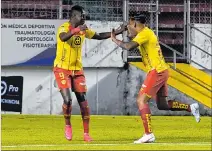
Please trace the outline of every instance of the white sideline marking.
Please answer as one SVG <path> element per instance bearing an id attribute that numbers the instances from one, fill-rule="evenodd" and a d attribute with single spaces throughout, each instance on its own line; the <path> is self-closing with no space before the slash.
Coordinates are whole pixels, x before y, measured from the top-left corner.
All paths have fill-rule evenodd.
<path id="1" fill-rule="evenodd" d="M 132 145 L 184 145 L 197 146 L 201 146 L 205 145 L 207 146 L 212 145 L 211 142 L 191 142 L 189 143 L 151 143 L 135 144 L 131 143 L 127 144 L 120 144 L 122 143 L 118 144 L 60 144 L 56 145 L 50 144 L 42 144 L 38 145 L 40 144 L 32 145 L 34 144 L 28 145 L 20 145 L 6 146 L 2 146 L 0 147 L 6 148 L 10 148 L 27 147 L 55 147 L 76 146 L 115 146 Z"/>

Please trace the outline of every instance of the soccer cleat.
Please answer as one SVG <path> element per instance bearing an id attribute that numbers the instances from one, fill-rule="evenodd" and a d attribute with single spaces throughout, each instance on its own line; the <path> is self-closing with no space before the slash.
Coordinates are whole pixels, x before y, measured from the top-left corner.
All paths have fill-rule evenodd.
<path id="1" fill-rule="evenodd" d="M 72 127 L 70 125 L 66 125 L 65 128 L 65 135 L 66 139 L 70 141 L 71 139 L 72 141 Z"/>
<path id="2" fill-rule="evenodd" d="M 199 107 L 198 103 L 194 103 L 190 105 L 191 111 L 191 112 L 194 116 L 196 120 L 196 122 L 200 122 L 200 118 Z"/>
<path id="3" fill-rule="evenodd" d="M 93 141 L 92 140 L 92 139 L 89 135 L 88 133 L 84 133 L 84 141 L 89 142 Z"/>
<path id="4" fill-rule="evenodd" d="M 147 143 L 153 143 L 155 141 L 155 137 L 153 133 L 149 134 L 145 134 L 139 139 L 135 141 L 134 140 L 134 144 Z"/>

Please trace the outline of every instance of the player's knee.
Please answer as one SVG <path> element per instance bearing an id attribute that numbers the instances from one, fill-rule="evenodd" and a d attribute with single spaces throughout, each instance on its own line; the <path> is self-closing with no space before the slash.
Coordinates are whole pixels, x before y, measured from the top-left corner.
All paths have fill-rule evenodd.
<path id="1" fill-rule="evenodd" d="M 140 94 L 139 94 L 136 100 L 137 104 L 138 104 L 142 101 L 141 96 Z"/>
<path id="2" fill-rule="evenodd" d="M 71 91 L 68 89 L 64 89 L 60 90 L 60 91 L 64 101 L 64 104 L 70 105 L 72 102 Z"/>
<path id="3" fill-rule="evenodd" d="M 137 103 L 140 104 L 146 104 L 150 99 L 151 98 L 147 95 L 143 93 L 139 93 L 138 97 L 137 98 Z"/>
<path id="4" fill-rule="evenodd" d="M 84 92 L 76 92 L 75 95 L 76 93 L 76 97 L 79 103 L 82 102 L 84 102 L 86 99 L 86 93 Z"/>
<path id="5" fill-rule="evenodd" d="M 164 97 L 157 97 L 156 101 L 157 107 L 159 110 L 169 110 L 168 104 L 167 103 Z"/>
<path id="6" fill-rule="evenodd" d="M 142 104 L 140 103 L 144 104 L 144 100 L 140 97 L 138 97 L 136 101 L 137 103 L 138 104 Z"/>
<path id="7" fill-rule="evenodd" d="M 68 105 L 72 104 L 72 100 L 71 95 L 62 94 L 64 95 L 62 95 L 63 97 L 64 104 Z"/>
<path id="8" fill-rule="evenodd" d="M 72 99 L 68 97 L 66 98 L 64 98 L 64 104 L 68 105 L 72 104 Z"/>

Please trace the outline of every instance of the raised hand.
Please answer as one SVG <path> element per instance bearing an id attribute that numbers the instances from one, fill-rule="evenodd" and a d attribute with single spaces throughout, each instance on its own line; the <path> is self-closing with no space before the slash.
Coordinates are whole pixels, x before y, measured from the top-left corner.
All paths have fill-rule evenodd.
<path id="1" fill-rule="evenodd" d="M 137 32 L 134 27 L 131 26 L 133 25 L 129 25 L 127 26 L 128 32 L 128 37 L 131 38 L 135 37 L 138 33 Z"/>
<path id="2" fill-rule="evenodd" d="M 115 31 L 115 29 L 112 29 L 111 34 L 111 38 L 113 42 L 116 38 Z"/>
<path id="3" fill-rule="evenodd" d="M 88 29 L 87 25 L 85 24 L 81 25 L 80 25 L 77 27 L 81 30 L 79 31 L 84 31 Z"/>

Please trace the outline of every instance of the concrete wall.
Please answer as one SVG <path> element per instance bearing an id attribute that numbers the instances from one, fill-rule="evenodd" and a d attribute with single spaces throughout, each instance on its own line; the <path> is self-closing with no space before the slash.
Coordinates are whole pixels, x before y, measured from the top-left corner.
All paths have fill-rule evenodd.
<path id="1" fill-rule="evenodd" d="M 137 94 L 138 90 L 139 91 L 141 83 L 142 83 L 146 75 L 146 73 L 137 68 L 133 66 L 130 66 L 129 68 L 129 72 L 128 76 L 130 80 L 128 80 L 127 87 L 128 92 L 126 97 L 127 103 L 127 105 L 125 113 L 130 114 L 128 115 L 135 114 L 139 114 L 137 109 L 136 111 L 135 108 L 136 107 L 135 102 L 134 104 Z M 168 88 L 169 95 L 167 98 L 167 100 L 176 100 L 180 101 L 184 103 L 190 104 L 196 102 L 194 99 L 188 96 L 181 92 L 170 86 Z M 157 107 L 155 100 L 153 100 L 151 99 L 149 103 L 150 105 L 151 111 L 153 115 L 190 115 L 190 113 L 185 111 L 166 111 L 158 110 Z M 200 104 L 200 113 L 203 115 L 212 115 L 211 109 L 208 108 Z"/>
<path id="2" fill-rule="evenodd" d="M 85 68 L 86 81 L 88 88 L 87 97 L 91 110 L 91 114 L 123 115 L 139 115 L 138 109 L 136 104 L 136 100 L 137 94 L 143 81 L 145 77 L 145 73 L 139 69 L 131 65 L 127 71 L 122 68 Z M 23 114 L 61 114 L 62 112 L 61 105 L 62 107 L 62 98 L 57 88 L 54 87 L 54 77 L 50 67 L 43 68 L 37 67 L 29 68 L 6 67 L 8 68 L 2 68 L 2 76 L 6 76 L 19 75 L 24 77 L 23 104 Z M 173 99 L 180 100 L 186 103 L 192 103 L 196 101 L 173 88 L 169 86 L 169 95 L 168 99 Z M 161 111 L 157 109 L 154 99 L 150 101 L 151 110 L 153 115 L 191 115 L 187 112 L 183 112 Z M 73 114 L 79 114 L 79 107 L 76 99 L 73 93 Z M 201 105 L 201 115 L 211 115 L 211 110 Z"/>
<path id="3" fill-rule="evenodd" d="M 24 78 L 23 95 L 23 108 L 22 110 L 23 114 L 60 114 L 61 112 L 62 98 L 57 88 L 54 87 L 54 76 L 50 67 L 3 67 L 2 70 L 2 76 L 12 76 L 14 75 L 19 76 L 23 76 Z M 117 68 L 105 68 L 101 69 L 91 68 L 85 68 L 86 82 L 89 92 L 88 90 L 88 95 L 91 96 L 96 96 L 97 91 L 93 91 L 92 95 L 89 91 L 94 90 L 93 87 L 95 87 L 96 83 L 106 77 L 111 73 L 118 70 Z M 73 113 L 79 113 L 78 108 L 78 104 L 75 96 L 73 93 Z M 97 109 L 92 107 L 96 107 L 95 102 L 96 104 L 96 98 L 94 97 L 95 100 L 92 101 L 93 105 L 91 103 L 92 109 L 95 113 Z"/>

